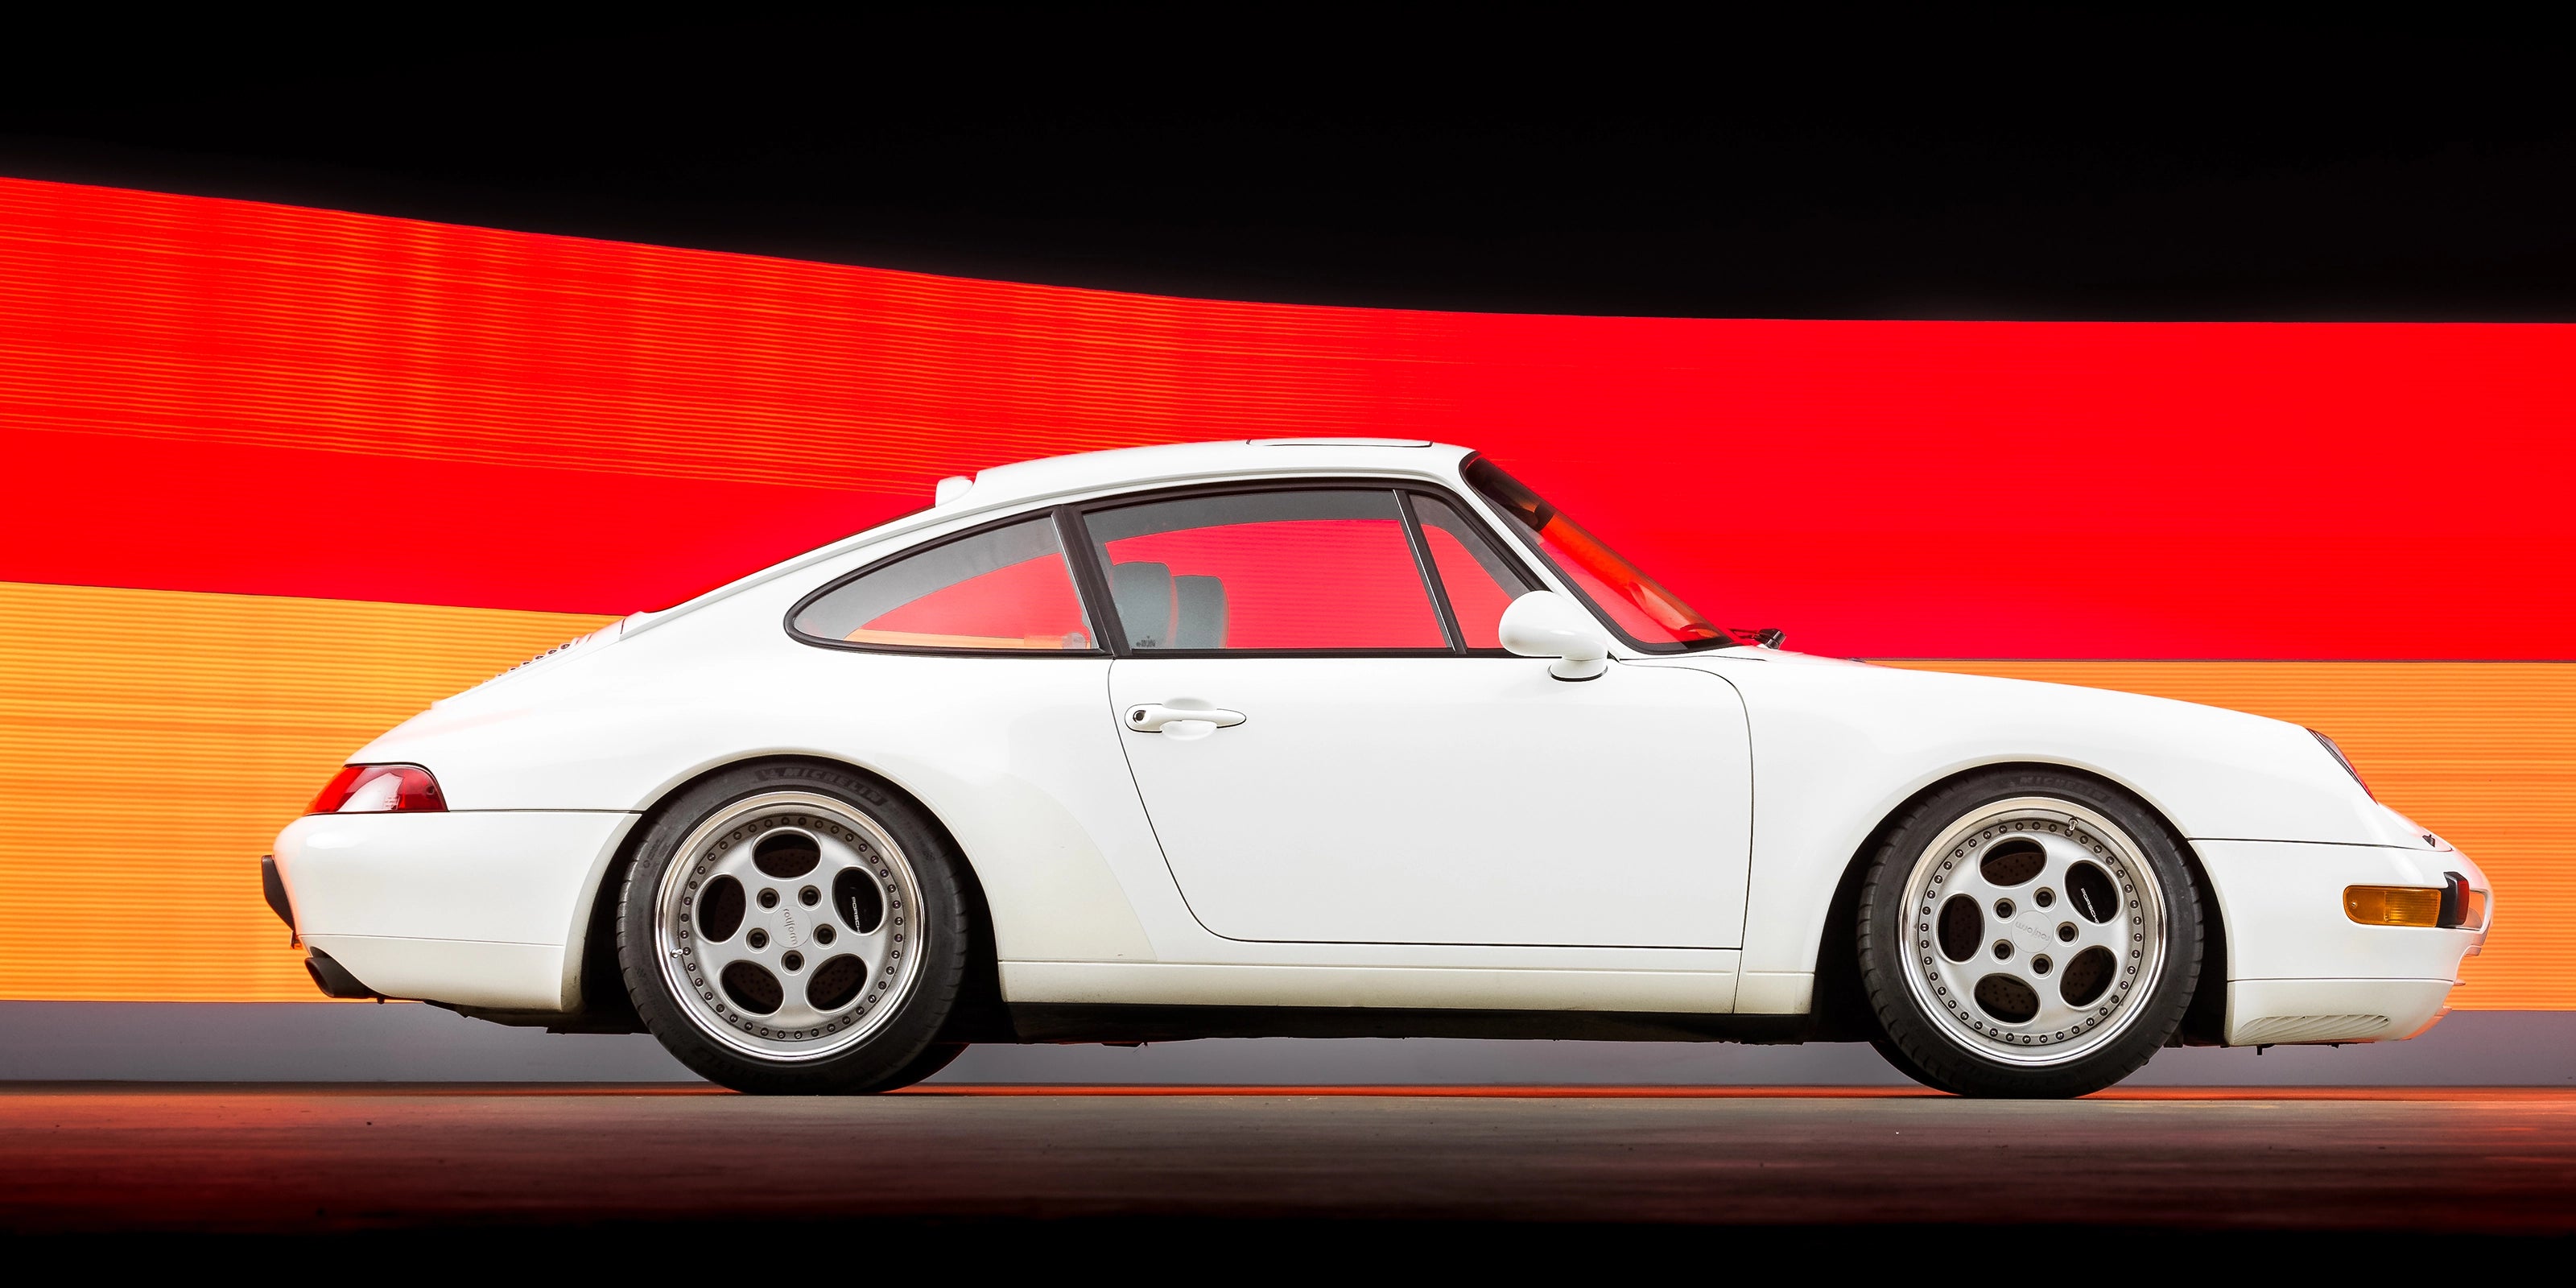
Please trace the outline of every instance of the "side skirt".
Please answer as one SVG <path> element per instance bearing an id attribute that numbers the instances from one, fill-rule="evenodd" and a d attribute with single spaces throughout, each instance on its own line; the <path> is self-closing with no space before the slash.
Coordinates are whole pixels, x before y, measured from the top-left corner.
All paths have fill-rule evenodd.
<path id="1" fill-rule="evenodd" d="M 1017 1042 L 1025 1044 L 1165 1042 L 1206 1038 L 1298 1037 L 1305 1038 L 1446 1038 L 1795 1044 L 1814 1039 L 1815 1016 L 1779 1015 L 1319 1007 L 1263 1007 L 1065 1003 L 1014 1003 L 1007 1008 Z"/>
<path id="2" fill-rule="evenodd" d="M 572 1012 L 486 1008 L 452 1004 L 433 1000 L 425 1003 L 466 1017 L 508 1027 L 537 1028 L 556 1034 L 633 1034 L 647 1032 L 628 1010 L 625 1014 L 600 1014 L 586 1009 Z"/>

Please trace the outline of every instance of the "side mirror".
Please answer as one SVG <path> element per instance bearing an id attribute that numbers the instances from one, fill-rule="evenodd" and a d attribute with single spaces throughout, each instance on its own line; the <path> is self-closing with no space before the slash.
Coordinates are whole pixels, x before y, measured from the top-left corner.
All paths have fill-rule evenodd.
<path id="1" fill-rule="evenodd" d="M 1499 620 L 1498 635 L 1503 648 L 1520 656 L 1557 659 L 1548 670 L 1559 680 L 1577 681 L 1595 679 L 1606 672 L 1610 638 L 1593 618 L 1576 604 L 1555 593 L 1543 590 L 1530 592 L 1513 601 Z"/>

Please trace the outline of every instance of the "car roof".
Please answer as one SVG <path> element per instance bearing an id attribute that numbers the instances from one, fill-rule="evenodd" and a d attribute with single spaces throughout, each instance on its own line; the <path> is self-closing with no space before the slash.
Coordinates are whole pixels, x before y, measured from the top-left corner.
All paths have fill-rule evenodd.
<path id="1" fill-rule="evenodd" d="M 1470 454 L 1469 449 L 1419 439 L 1318 437 L 1184 443 L 1119 449 L 1045 458 L 988 468 L 975 475 L 972 485 L 934 508 L 945 515 L 1022 503 L 1041 498 L 1129 485 L 1147 485 L 1258 473 L 1396 473 L 1439 476 L 1453 475 L 1458 462 Z"/>
<path id="2" fill-rule="evenodd" d="M 1453 477 L 1471 449 L 1419 439 L 1316 437 L 1186 443 L 1097 451 L 1014 463 L 981 470 L 963 493 L 943 486 L 947 498 L 932 506 L 783 561 L 662 611 L 632 614 L 619 625 L 620 634 L 637 633 L 859 547 L 953 521 L 979 511 L 1007 508 L 1049 498 L 1130 486 L 1142 487 L 1257 474 L 1398 474 L 1432 478 Z"/>

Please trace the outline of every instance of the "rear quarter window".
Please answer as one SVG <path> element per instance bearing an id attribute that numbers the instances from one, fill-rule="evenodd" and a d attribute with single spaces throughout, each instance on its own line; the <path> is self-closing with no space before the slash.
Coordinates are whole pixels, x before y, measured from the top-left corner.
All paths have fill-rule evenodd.
<path id="1" fill-rule="evenodd" d="M 909 649 L 976 651 L 1092 651 L 1095 647 L 1052 517 L 1041 516 L 940 544 L 876 567 L 811 599 L 797 610 L 790 625 L 796 634 L 827 643 Z"/>

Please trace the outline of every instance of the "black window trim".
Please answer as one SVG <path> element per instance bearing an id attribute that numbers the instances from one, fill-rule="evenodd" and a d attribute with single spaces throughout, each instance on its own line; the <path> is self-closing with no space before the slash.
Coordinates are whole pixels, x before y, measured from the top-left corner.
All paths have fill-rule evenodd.
<path id="1" fill-rule="evenodd" d="M 1466 653 L 1463 637 L 1443 581 L 1439 577 L 1413 504 L 1412 493 L 1399 489 L 1395 493 L 1395 500 L 1417 570 L 1426 585 L 1450 652 Z"/>
<path id="2" fill-rule="evenodd" d="M 796 601 L 785 614 L 781 624 L 790 638 L 805 645 L 851 652 L 948 657 L 1002 657 L 1039 659 L 1084 658 L 1094 659 L 1113 655 L 1102 644 L 1102 614 L 1093 610 L 1094 588 L 1085 584 L 1084 573 L 1089 561 L 1079 558 L 1067 541 L 1068 533 L 1079 529 L 1069 525 L 1068 506 L 1057 505 L 1016 512 L 896 551 L 835 578 Z M 830 639 L 805 632 L 796 627 L 797 618 L 811 605 L 843 587 L 905 559 L 1001 529 L 1043 519 L 1052 522 L 1093 646 L 1086 649 L 995 649 L 867 643 Z"/>
<path id="3" fill-rule="evenodd" d="M 1096 498 L 1062 507 L 1073 514 L 1070 535 L 1079 538 L 1077 582 L 1098 595 L 1103 633 L 1096 635 L 1119 658 L 1215 659 L 1220 658 L 1403 658 L 1512 657 L 1506 649 L 1466 649 L 1444 587 L 1428 557 L 1428 548 L 1408 497 L 1412 492 L 1439 498 L 1465 521 L 1490 528 L 1491 522 L 1443 486 L 1414 477 L 1317 475 L 1291 478 L 1248 479 L 1157 488 Z M 1387 491 L 1394 493 L 1409 546 L 1448 645 L 1441 648 L 1409 649 L 1132 649 L 1106 590 L 1107 578 L 1096 562 L 1097 550 L 1081 517 L 1090 513 L 1161 501 L 1252 492 L 1337 490 Z M 1487 543 L 1524 584 L 1544 590 L 1548 582 L 1535 576 L 1509 545 L 1487 532 Z"/>
<path id="4" fill-rule="evenodd" d="M 1483 536 L 1487 548 L 1526 588 L 1522 594 L 1551 589 L 1550 583 L 1519 555 L 1519 548 L 1497 533 L 1492 518 L 1444 488 L 1417 487 L 1407 489 L 1404 507 L 1408 522 L 1422 542 L 1421 556 L 1429 567 L 1434 567 L 1433 583 L 1438 586 L 1442 612 L 1454 623 L 1454 609 L 1448 599 L 1445 583 L 1436 577 L 1436 565 L 1430 565 L 1427 537 L 1420 537 L 1421 526 L 1412 508 L 1411 497 L 1417 494 L 1439 500 L 1461 520 Z M 1463 627 L 1457 636 L 1462 655 L 1477 657 L 1518 657 L 1505 648 L 1463 648 Z"/>

